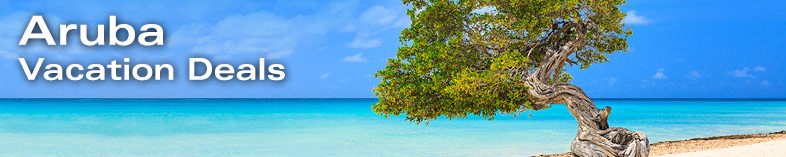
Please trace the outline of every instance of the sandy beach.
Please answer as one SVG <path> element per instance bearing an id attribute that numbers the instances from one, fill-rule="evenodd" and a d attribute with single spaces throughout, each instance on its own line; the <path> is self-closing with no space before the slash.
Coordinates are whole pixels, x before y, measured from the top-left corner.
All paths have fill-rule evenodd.
<path id="1" fill-rule="evenodd" d="M 757 134 L 746 134 L 722 136 L 688 139 L 689 140 L 668 141 L 660 142 L 651 144 L 651 149 L 650 156 L 677 157 L 730 156 L 781 156 L 786 153 L 786 149 L 782 149 L 786 146 L 786 130 L 777 132 Z M 571 153 L 562 153 L 564 154 L 538 155 L 540 157 L 570 157 Z"/>
<path id="2" fill-rule="evenodd" d="M 760 143 L 748 145 L 731 147 L 727 148 L 720 149 L 716 149 L 701 151 L 686 153 L 676 154 L 672 154 L 661 156 L 664 157 L 712 157 L 727 156 L 731 157 L 740 156 L 746 156 L 769 157 L 782 156 L 786 153 L 786 149 L 783 148 L 786 146 L 786 140 L 780 139 L 782 140 L 778 140 Z"/>

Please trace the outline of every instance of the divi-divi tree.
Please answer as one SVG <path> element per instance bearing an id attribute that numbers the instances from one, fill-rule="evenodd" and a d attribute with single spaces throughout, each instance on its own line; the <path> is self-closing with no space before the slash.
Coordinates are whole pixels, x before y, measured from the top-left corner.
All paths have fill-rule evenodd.
<path id="1" fill-rule="evenodd" d="M 403 0 L 404 4 L 412 7 L 406 13 L 412 21 L 411 26 L 401 31 L 400 39 L 402 46 L 398 49 L 396 57 L 388 60 L 386 67 L 374 75 L 382 81 L 374 91 L 379 100 L 371 109 L 386 117 L 404 114 L 407 120 L 420 124 L 442 117 L 447 119 L 460 118 L 475 115 L 491 120 L 502 113 L 515 115 L 528 110 L 543 110 L 554 104 L 564 104 L 578 123 L 578 132 L 571 145 L 571 152 L 578 156 L 649 156 L 649 143 L 646 134 L 617 127 L 609 127 L 607 121 L 611 108 L 598 109 L 591 99 L 577 86 L 570 84 L 572 77 L 565 69 L 570 66 L 577 66 L 583 70 L 594 64 L 608 62 L 607 55 L 627 51 L 627 37 L 633 32 L 620 21 L 626 16 L 618 7 L 625 0 Z"/>

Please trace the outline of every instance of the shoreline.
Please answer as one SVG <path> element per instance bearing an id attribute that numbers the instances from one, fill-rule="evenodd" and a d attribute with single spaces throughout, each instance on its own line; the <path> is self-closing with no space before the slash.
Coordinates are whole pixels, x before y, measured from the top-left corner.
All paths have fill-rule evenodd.
<path id="1" fill-rule="evenodd" d="M 779 131 L 777 132 L 750 134 L 742 134 L 696 138 L 684 140 L 665 141 L 654 143 L 650 145 L 650 156 L 657 156 L 672 155 L 703 151 L 711 151 L 728 148 L 750 145 L 781 140 L 786 140 L 786 131 Z M 559 154 L 546 154 L 536 155 L 536 157 L 573 157 L 569 152 Z M 766 151 L 761 153 L 767 153 Z"/>

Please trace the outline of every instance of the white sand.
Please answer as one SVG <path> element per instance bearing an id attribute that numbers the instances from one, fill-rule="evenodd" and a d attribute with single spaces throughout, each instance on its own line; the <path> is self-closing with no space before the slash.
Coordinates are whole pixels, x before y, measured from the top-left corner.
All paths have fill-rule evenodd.
<path id="1" fill-rule="evenodd" d="M 735 157 L 744 156 L 767 157 L 781 157 L 786 156 L 786 140 L 777 140 L 749 145 L 732 147 L 720 149 L 709 150 L 694 152 L 678 154 L 666 155 L 662 157 L 719 157 L 724 156 Z"/>

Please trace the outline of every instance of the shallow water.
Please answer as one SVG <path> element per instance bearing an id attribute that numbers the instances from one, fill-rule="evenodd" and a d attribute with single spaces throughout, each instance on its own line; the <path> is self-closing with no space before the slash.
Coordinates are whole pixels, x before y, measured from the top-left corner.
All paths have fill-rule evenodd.
<path id="1" fill-rule="evenodd" d="M 534 112 L 530 118 L 523 114 L 516 120 L 511 116 L 500 116 L 491 121 L 476 117 L 456 120 L 439 119 L 427 125 L 416 125 L 406 121 L 401 117 L 384 118 L 372 112 L 370 107 L 377 99 L 0 99 L 0 156 L 108 156 L 123 155 L 166 156 L 174 155 L 183 156 L 197 155 L 204 156 L 379 156 L 400 156 L 531 155 L 567 152 L 576 130 L 576 122 L 563 105 L 555 105 L 550 109 Z M 613 108 L 609 122 L 612 127 L 622 127 L 647 133 L 651 142 L 733 134 L 770 132 L 786 130 L 786 101 L 699 101 L 601 100 L 595 103 L 600 107 L 609 106 Z"/>

